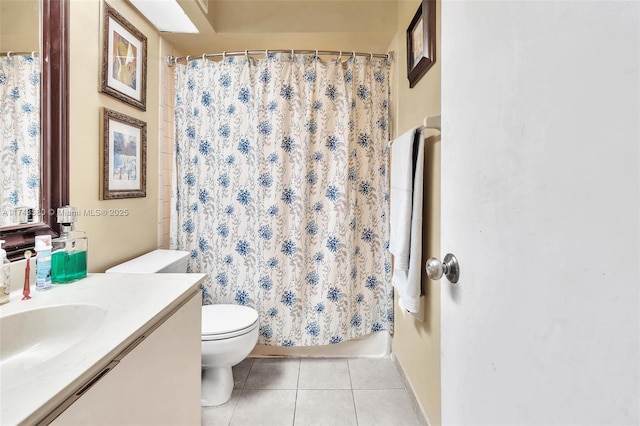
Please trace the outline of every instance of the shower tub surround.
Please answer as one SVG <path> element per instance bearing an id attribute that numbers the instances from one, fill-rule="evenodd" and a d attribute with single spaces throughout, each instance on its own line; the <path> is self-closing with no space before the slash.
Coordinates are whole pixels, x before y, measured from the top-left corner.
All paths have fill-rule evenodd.
<path id="1" fill-rule="evenodd" d="M 21 301 L 21 288 L 11 293 L 11 302 L 0 307 L 0 337 L 2 345 L 0 356 L 0 424 L 31 424 L 43 421 L 47 424 L 61 412 L 60 405 L 74 401 L 53 423 L 62 425 L 67 421 L 81 420 L 91 413 L 92 421 L 108 421 L 109 416 L 156 415 L 158 408 L 144 410 L 145 404 L 165 400 L 180 401 L 181 411 L 172 410 L 175 420 L 191 424 L 199 423 L 201 294 L 199 287 L 206 275 L 200 274 L 91 274 L 87 278 L 69 285 L 57 285 L 47 292 L 33 292 L 31 300 Z M 181 362 L 180 377 L 171 377 L 176 355 Z M 168 387 L 181 384 L 180 394 L 171 393 Z M 153 374 L 164 369 L 169 375 Z M 158 351 L 166 355 L 159 358 Z M 137 368 L 144 363 L 145 369 Z"/>

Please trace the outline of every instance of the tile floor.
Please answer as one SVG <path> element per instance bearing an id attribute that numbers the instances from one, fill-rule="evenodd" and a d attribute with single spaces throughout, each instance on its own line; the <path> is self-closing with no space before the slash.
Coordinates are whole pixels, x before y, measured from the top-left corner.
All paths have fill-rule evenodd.
<path id="1" fill-rule="evenodd" d="M 318 425 L 337 426 L 348 425 L 367 426 L 374 425 L 389 426 L 420 425 L 398 371 L 390 358 L 341 358 L 337 359 L 246 359 L 234 368 L 235 389 L 230 400 L 222 406 L 202 408 L 202 425 L 211 426 L 225 425 L 238 426 L 276 426 L 286 425 L 303 426 Z"/>

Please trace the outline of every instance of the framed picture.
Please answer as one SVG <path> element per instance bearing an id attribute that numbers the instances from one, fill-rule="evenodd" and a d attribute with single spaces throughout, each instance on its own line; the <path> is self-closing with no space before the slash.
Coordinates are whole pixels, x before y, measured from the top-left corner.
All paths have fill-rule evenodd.
<path id="1" fill-rule="evenodd" d="M 146 37 L 112 7 L 105 2 L 103 16 L 103 43 L 101 81 L 101 91 L 120 100 L 144 111 L 146 110 L 146 79 L 147 41 Z"/>
<path id="2" fill-rule="evenodd" d="M 435 0 L 423 0 L 411 22 L 407 30 L 407 75 L 412 89 L 435 62 L 436 58 L 435 45 L 436 39 L 435 24 L 436 5 Z"/>
<path id="3" fill-rule="evenodd" d="M 115 111 L 103 107 L 103 139 L 102 162 L 101 196 L 102 200 L 146 197 L 146 123 Z"/>

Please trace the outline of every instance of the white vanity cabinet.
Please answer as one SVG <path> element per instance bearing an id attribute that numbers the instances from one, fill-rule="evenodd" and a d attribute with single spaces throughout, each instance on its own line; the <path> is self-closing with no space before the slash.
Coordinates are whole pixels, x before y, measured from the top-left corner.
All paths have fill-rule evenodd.
<path id="1" fill-rule="evenodd" d="M 199 291 L 176 310 L 166 316 L 155 325 L 120 354 L 108 366 L 91 379 L 74 394 L 74 398 L 80 395 L 73 403 L 56 417 L 61 407 L 45 418 L 44 423 L 50 422 L 55 425 L 200 425 L 201 419 L 200 396 L 201 358 L 201 296 Z"/>

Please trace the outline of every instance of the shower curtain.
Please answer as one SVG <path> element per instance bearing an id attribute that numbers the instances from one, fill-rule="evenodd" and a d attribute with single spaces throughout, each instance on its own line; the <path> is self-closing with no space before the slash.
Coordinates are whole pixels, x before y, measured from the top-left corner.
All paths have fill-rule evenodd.
<path id="1" fill-rule="evenodd" d="M 390 260 L 388 250 L 388 218 L 389 60 L 354 56 L 345 62 L 301 55 L 271 54 L 260 60 L 249 57 L 229 57 L 220 62 L 196 60 L 175 67 L 175 105 L 176 141 L 171 228 L 171 248 L 191 251 L 190 271 L 209 274 L 202 288 L 204 303 L 232 303 L 254 307 L 259 313 L 259 343 L 280 346 L 334 344 L 393 326 L 393 294 L 390 284 Z"/>
<path id="2" fill-rule="evenodd" d="M 0 57 L 0 161 L 2 165 L 0 169 L 0 226 L 13 223 L 12 210 L 17 207 L 39 208 L 40 188 L 40 60 L 31 56 Z"/>

